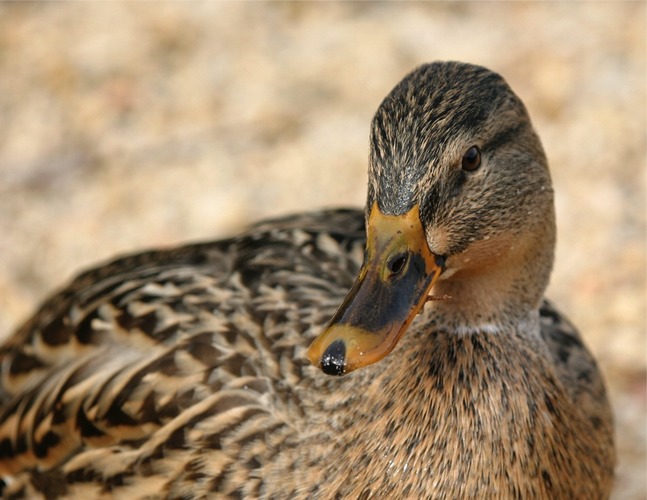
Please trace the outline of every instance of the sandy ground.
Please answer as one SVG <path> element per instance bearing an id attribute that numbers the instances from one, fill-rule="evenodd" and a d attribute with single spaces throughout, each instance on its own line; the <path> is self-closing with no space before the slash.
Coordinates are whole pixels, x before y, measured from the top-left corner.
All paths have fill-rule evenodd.
<path id="1" fill-rule="evenodd" d="M 646 499 L 646 350 L 645 299 L 646 15 L 644 2 L 336 4 L 290 3 L 138 3 L 0 4 L 0 335 L 8 335 L 46 295 L 82 268 L 120 252 L 228 235 L 261 217 L 325 206 L 364 204 L 368 124 L 381 99 L 404 74 L 420 63 L 438 59 L 456 59 L 485 65 L 503 74 L 527 105 L 549 156 L 556 188 L 559 235 L 557 261 L 549 294 L 581 329 L 605 371 L 616 411 L 619 457 L 616 499 Z"/>

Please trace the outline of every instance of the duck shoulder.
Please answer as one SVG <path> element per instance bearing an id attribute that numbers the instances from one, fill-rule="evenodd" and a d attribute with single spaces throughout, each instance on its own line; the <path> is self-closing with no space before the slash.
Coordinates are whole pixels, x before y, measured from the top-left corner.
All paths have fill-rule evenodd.
<path id="1" fill-rule="evenodd" d="M 83 273 L 55 295 L 0 348 L 2 363 L 2 397 L 0 415 L 0 472 L 5 479 L 5 495 L 14 492 L 52 497 L 118 490 L 132 497 L 150 489 L 171 497 L 213 491 L 258 495 L 259 480 L 236 481 L 256 467 L 299 427 L 299 382 L 310 367 L 305 358 L 304 349 L 333 313 L 360 266 L 364 243 L 364 214 L 358 210 L 329 210 L 263 222 L 237 238 L 127 256 Z M 258 438 L 271 441 L 261 447 Z"/>
<path id="2" fill-rule="evenodd" d="M 589 419 L 594 429 L 599 430 L 606 426 L 605 432 L 611 434 L 613 418 L 602 375 L 595 359 L 584 344 L 580 334 L 576 328 L 564 315 L 560 313 L 552 302 L 544 300 L 540 308 L 540 328 L 541 336 L 548 348 L 556 374 L 562 384 L 574 402 L 574 406 L 579 408 L 584 416 Z"/>

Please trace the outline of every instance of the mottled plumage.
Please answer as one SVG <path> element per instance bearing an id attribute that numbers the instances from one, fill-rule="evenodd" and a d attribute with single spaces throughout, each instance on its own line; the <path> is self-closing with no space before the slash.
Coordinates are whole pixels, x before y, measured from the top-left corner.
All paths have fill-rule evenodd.
<path id="1" fill-rule="evenodd" d="M 600 372 L 576 330 L 543 296 L 553 260 L 554 232 L 552 189 L 544 155 L 523 105 L 499 76 L 480 67 L 455 63 L 436 63 L 418 68 L 393 90 L 378 110 L 372 126 L 367 210 L 328 210 L 264 222 L 232 239 L 128 256 L 83 273 L 53 297 L 1 347 L 0 468 L 2 495 L 17 498 L 90 498 L 113 495 L 117 498 L 201 498 L 225 495 L 249 498 L 608 498 L 615 464 L 611 414 Z M 432 293 L 445 299 L 430 301 L 389 356 L 340 378 L 327 376 L 309 363 L 305 352 L 339 306 L 362 266 L 366 223 L 372 203 L 389 216 L 399 216 L 417 205 L 429 249 L 444 267 Z M 461 156 L 473 144 L 480 148 L 483 165 L 472 173 L 461 169 Z"/>

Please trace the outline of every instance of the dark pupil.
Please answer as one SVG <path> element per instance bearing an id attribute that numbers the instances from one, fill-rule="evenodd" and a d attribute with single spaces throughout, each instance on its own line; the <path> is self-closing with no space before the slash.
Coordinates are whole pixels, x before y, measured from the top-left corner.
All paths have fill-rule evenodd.
<path id="1" fill-rule="evenodd" d="M 477 169 L 480 164 L 480 152 L 477 147 L 471 147 L 465 154 L 463 158 L 462 165 L 463 169 L 472 170 Z"/>
<path id="2" fill-rule="evenodd" d="M 406 263 L 408 258 L 407 254 L 398 254 L 389 262 L 388 266 L 389 270 L 392 274 L 392 275 L 396 275 L 400 273 L 404 267 Z"/>

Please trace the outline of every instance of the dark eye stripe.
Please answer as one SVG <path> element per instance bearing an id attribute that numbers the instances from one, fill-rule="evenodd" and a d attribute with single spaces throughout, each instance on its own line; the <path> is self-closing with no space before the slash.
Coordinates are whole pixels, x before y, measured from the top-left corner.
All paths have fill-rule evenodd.
<path id="1" fill-rule="evenodd" d="M 521 128 L 518 124 L 507 128 L 497 133 L 484 147 L 485 148 L 490 151 L 495 150 L 502 145 L 514 139 L 519 132 Z"/>

